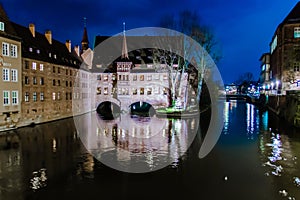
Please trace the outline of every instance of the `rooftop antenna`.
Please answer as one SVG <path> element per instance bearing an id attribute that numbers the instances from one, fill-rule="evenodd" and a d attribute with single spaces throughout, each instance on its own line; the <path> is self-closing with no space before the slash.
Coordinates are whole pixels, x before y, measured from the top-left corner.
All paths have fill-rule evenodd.
<path id="1" fill-rule="evenodd" d="M 86 28 L 87 18 L 85 17 L 83 17 L 84 24 L 84 28 Z"/>

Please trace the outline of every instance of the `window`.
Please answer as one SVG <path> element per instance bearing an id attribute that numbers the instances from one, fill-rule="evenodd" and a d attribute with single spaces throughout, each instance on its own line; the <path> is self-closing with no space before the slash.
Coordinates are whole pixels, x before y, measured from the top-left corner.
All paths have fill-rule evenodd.
<path id="1" fill-rule="evenodd" d="M 148 81 L 151 81 L 152 79 L 152 75 L 148 75 L 147 78 Z"/>
<path id="2" fill-rule="evenodd" d="M 68 69 L 66 69 L 65 73 L 66 71 L 66 75 L 68 75 Z"/>
<path id="3" fill-rule="evenodd" d="M 69 93 L 69 99 L 72 100 L 72 93 L 73 92 Z"/>
<path id="4" fill-rule="evenodd" d="M 53 73 L 55 73 L 56 72 L 55 67 L 54 65 L 53 67 Z"/>
<path id="5" fill-rule="evenodd" d="M 168 79 L 168 76 L 167 75 L 163 75 L 163 79 L 166 80 Z"/>
<path id="6" fill-rule="evenodd" d="M 5 30 L 5 26 L 4 22 L 0 22 L 0 30 L 3 31 Z"/>
<path id="7" fill-rule="evenodd" d="M 271 44 L 271 51 L 270 49 L 271 55 L 276 48 L 277 46 L 277 35 L 276 35 Z"/>
<path id="8" fill-rule="evenodd" d="M 58 66 L 57 70 L 59 74 L 60 72 L 60 68 Z"/>
<path id="9" fill-rule="evenodd" d="M 38 49 L 36 50 L 37 54 L 40 54 L 40 50 Z"/>
<path id="10" fill-rule="evenodd" d="M 144 88 L 140 88 L 140 95 L 144 95 Z"/>
<path id="11" fill-rule="evenodd" d="M 3 81 L 9 81 L 9 69 L 5 68 L 3 68 Z"/>
<path id="12" fill-rule="evenodd" d="M 26 60 L 25 63 L 25 69 L 29 69 L 29 61 Z"/>
<path id="13" fill-rule="evenodd" d="M 104 75 L 103 81 L 104 79 L 104 81 L 108 81 L 108 75 Z"/>
<path id="14" fill-rule="evenodd" d="M 116 75 L 114 73 L 112 76 L 112 80 L 116 80 Z"/>
<path id="15" fill-rule="evenodd" d="M 58 92 L 57 95 L 57 99 L 60 100 L 60 92 Z"/>
<path id="16" fill-rule="evenodd" d="M 68 81 L 65 82 L 66 86 L 67 88 L 68 86 Z"/>
<path id="17" fill-rule="evenodd" d="M 40 101 L 44 101 L 44 93 L 42 91 L 40 94 Z"/>
<path id="18" fill-rule="evenodd" d="M 60 86 L 60 80 L 56 81 L 58 82 L 58 86 Z"/>
<path id="19" fill-rule="evenodd" d="M 147 88 L 147 95 L 151 95 L 152 93 L 152 88 Z"/>
<path id="20" fill-rule="evenodd" d="M 140 81 L 144 81 L 144 75 L 140 75 Z"/>
<path id="21" fill-rule="evenodd" d="M 168 94 L 168 89 L 166 88 L 163 89 L 163 94 L 166 95 Z"/>
<path id="22" fill-rule="evenodd" d="M 101 94 L 101 87 L 97 87 L 97 95 Z"/>
<path id="23" fill-rule="evenodd" d="M 12 44 L 11 43 L 10 52 L 11 57 L 17 58 L 17 46 Z"/>
<path id="24" fill-rule="evenodd" d="M 35 70 L 37 69 L 36 63 L 34 62 L 32 62 L 32 69 Z"/>
<path id="25" fill-rule="evenodd" d="M 43 71 L 44 69 L 44 65 L 42 64 L 40 64 L 40 71 Z"/>
<path id="26" fill-rule="evenodd" d="M 37 93 L 35 92 L 33 92 L 33 101 L 36 102 L 37 100 Z"/>
<path id="27" fill-rule="evenodd" d="M 104 95 L 107 95 L 108 93 L 108 88 L 106 86 L 104 89 Z"/>
<path id="28" fill-rule="evenodd" d="M 44 77 L 41 77 L 40 80 L 40 85 L 44 85 Z"/>
<path id="29" fill-rule="evenodd" d="M 12 91 L 12 103 L 13 105 L 17 105 L 18 103 L 18 91 Z"/>
<path id="30" fill-rule="evenodd" d="M 15 82 L 19 81 L 18 80 L 17 70 L 16 69 L 12 69 L 11 72 L 11 81 Z"/>
<path id="31" fill-rule="evenodd" d="M 70 80 L 69 85 L 71 88 L 72 86 L 72 82 Z"/>
<path id="32" fill-rule="evenodd" d="M 3 91 L 3 105 L 6 106 L 4 105 L 9 105 L 10 103 L 9 99 L 10 101 L 9 92 L 10 91 Z"/>
<path id="33" fill-rule="evenodd" d="M 133 75 L 133 81 L 137 81 L 137 75 Z"/>
<path id="34" fill-rule="evenodd" d="M 29 92 L 25 92 L 25 102 L 29 102 Z"/>
<path id="35" fill-rule="evenodd" d="M 4 42 L 2 42 L 2 55 L 5 56 L 9 56 L 9 44 Z"/>
<path id="36" fill-rule="evenodd" d="M 137 95 L 137 89 L 135 88 L 132 89 L 132 94 L 135 95 Z"/>
<path id="37" fill-rule="evenodd" d="M 294 72 L 299 72 L 300 70 L 300 63 L 296 62 L 295 64 L 294 62 Z"/>
<path id="38" fill-rule="evenodd" d="M 65 93 L 65 98 L 67 101 L 69 96 L 68 93 Z"/>
<path id="39" fill-rule="evenodd" d="M 300 38 L 300 27 L 294 27 L 294 38 Z"/>
<path id="40" fill-rule="evenodd" d="M 53 81 L 53 86 L 55 86 L 56 85 L 55 78 Z"/>
<path id="41" fill-rule="evenodd" d="M 52 94 L 52 99 L 55 100 L 56 99 L 56 95 L 54 91 Z"/>
<path id="42" fill-rule="evenodd" d="M 31 47 L 29 47 L 29 51 L 32 52 L 33 50 L 33 48 Z"/>
<path id="43" fill-rule="evenodd" d="M 36 85 L 37 83 L 37 78 L 35 77 L 33 77 L 33 84 Z"/>
<path id="44" fill-rule="evenodd" d="M 24 81 L 27 86 L 29 83 L 29 77 L 27 76 L 25 76 L 25 80 Z"/>

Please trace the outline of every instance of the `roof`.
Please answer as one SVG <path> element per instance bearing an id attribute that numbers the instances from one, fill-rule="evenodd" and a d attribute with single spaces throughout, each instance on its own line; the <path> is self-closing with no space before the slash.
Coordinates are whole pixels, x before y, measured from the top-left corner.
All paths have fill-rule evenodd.
<path id="1" fill-rule="evenodd" d="M 183 41 L 181 37 L 168 36 L 164 37 L 158 36 L 126 36 L 128 51 L 128 55 L 129 59 L 125 58 L 122 58 L 123 36 L 119 35 L 120 36 L 109 37 L 111 36 L 96 36 L 94 46 L 94 53 L 93 68 L 97 68 L 96 65 L 101 63 L 104 67 L 112 64 L 110 62 L 132 62 L 134 67 L 136 65 L 153 64 L 153 58 L 155 47 L 154 49 L 156 43 L 159 43 L 158 46 L 160 45 L 176 43 L 176 47 L 179 47 L 182 51 L 183 47 Z M 149 48 L 142 48 L 144 47 L 151 47 Z"/>
<path id="2" fill-rule="evenodd" d="M 55 64 L 64 65 L 76 68 L 79 68 L 82 61 L 73 50 L 71 54 L 65 44 L 58 41 L 52 38 L 52 44 L 50 44 L 44 34 L 38 33 L 40 32 L 35 31 L 35 36 L 34 38 L 29 28 L 20 25 L 12 22 L 11 23 L 17 35 L 21 38 L 22 46 L 22 57 L 38 60 Z"/>
<path id="3" fill-rule="evenodd" d="M 4 31 L 0 31 L 0 36 L 9 38 L 14 39 L 20 41 L 20 39 L 21 38 L 17 37 L 17 34 L 14 29 L 1 3 L 0 4 L 0 21 L 3 22 L 5 27 L 4 26 Z"/>
<path id="4" fill-rule="evenodd" d="M 284 24 L 289 23 L 293 23 L 300 22 L 300 2 L 298 2 L 293 8 L 283 21 Z"/>

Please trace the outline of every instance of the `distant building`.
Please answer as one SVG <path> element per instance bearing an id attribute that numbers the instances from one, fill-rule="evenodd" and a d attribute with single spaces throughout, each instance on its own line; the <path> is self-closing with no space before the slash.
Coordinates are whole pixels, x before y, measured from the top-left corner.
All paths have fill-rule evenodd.
<path id="1" fill-rule="evenodd" d="M 300 1 L 296 5 L 287 16 L 279 25 L 276 30 L 272 38 L 270 45 L 270 86 L 272 85 L 273 90 L 275 86 L 278 93 L 283 94 L 288 90 L 300 90 Z"/>
<path id="2" fill-rule="evenodd" d="M 113 102 L 120 106 L 122 110 L 128 110 L 130 105 L 137 102 L 147 102 L 156 108 L 163 107 L 167 107 L 171 105 L 170 98 L 170 81 L 169 76 L 171 76 L 169 70 L 157 70 L 162 68 L 162 63 L 157 69 L 153 60 L 154 49 L 147 48 L 134 50 L 128 53 L 126 40 L 130 40 L 130 46 L 143 37 L 143 42 L 147 43 L 155 40 L 155 36 L 125 36 L 125 32 L 123 36 L 116 36 L 112 45 L 116 47 L 114 51 L 119 52 L 121 56 L 112 63 L 108 65 L 103 64 L 101 59 L 97 59 L 98 54 L 96 46 L 109 37 L 103 36 L 97 36 L 95 40 L 95 46 L 94 51 L 95 59 L 94 59 L 92 72 L 96 75 L 97 79 L 96 97 L 95 108 L 101 103 L 107 101 Z M 185 107 L 192 98 L 188 100 L 187 88 L 188 86 L 188 73 L 184 73 L 183 76 L 181 95 L 176 96 L 176 103 L 178 107 Z M 173 67 L 179 67 L 176 63 Z"/>
<path id="3" fill-rule="evenodd" d="M 259 61 L 261 62 L 260 69 L 261 70 L 259 80 L 259 84 L 261 93 L 272 93 L 272 91 L 277 91 L 279 81 L 277 81 L 277 85 L 274 86 L 276 86 L 275 88 L 271 81 L 272 79 L 272 74 L 270 70 L 270 53 L 265 53 L 260 57 Z M 276 82 L 275 83 L 276 85 Z"/>
<path id="4" fill-rule="evenodd" d="M 1 98 L 0 107 L 0 130 L 6 128 L 15 127 L 18 122 L 20 121 L 21 115 L 22 80 L 21 77 L 22 73 L 21 56 L 21 40 L 16 33 L 5 12 L 0 4 L 0 49 L 0 67 L 1 71 L 0 86 L 0 100 Z"/>

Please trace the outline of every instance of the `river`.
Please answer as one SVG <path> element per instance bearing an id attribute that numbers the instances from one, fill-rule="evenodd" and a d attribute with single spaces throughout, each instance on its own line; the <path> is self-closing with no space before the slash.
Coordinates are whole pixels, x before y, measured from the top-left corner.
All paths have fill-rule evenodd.
<path id="1" fill-rule="evenodd" d="M 200 116 L 200 130 L 193 119 L 142 119 L 138 118 L 130 119 L 125 117 L 122 122 L 133 121 L 126 126 L 132 128 L 132 134 L 143 133 L 142 143 L 135 141 L 135 137 L 129 137 L 125 125 L 119 122 L 109 123 L 98 119 L 98 127 L 91 131 L 88 127 L 76 127 L 73 118 L 66 119 L 1 133 L 0 138 L 0 200 L 46 199 L 183 199 L 256 199 L 300 199 L 300 130 L 291 127 L 276 116 L 267 111 L 261 111 L 253 105 L 243 102 L 231 101 L 224 104 L 224 128 L 216 145 L 206 157 L 199 159 L 198 153 L 207 129 L 209 118 L 209 112 Z M 126 167 L 135 154 L 140 159 L 145 159 L 145 169 L 154 171 L 146 173 L 131 173 L 119 171 L 117 167 L 110 168 L 97 157 L 105 155 L 117 146 L 120 150 L 114 155 L 110 155 Z M 81 134 L 84 130 L 94 133 L 89 139 L 84 139 Z M 155 168 L 158 161 L 165 161 L 168 165 Z M 155 133 L 159 133 L 155 141 L 146 141 Z M 162 130 L 150 124 L 151 120 L 155 124 L 161 124 Z M 93 153 L 99 143 L 102 148 L 100 152 Z M 193 130 L 197 130 L 194 136 L 189 135 Z M 189 138 L 194 137 L 189 148 Z"/>

